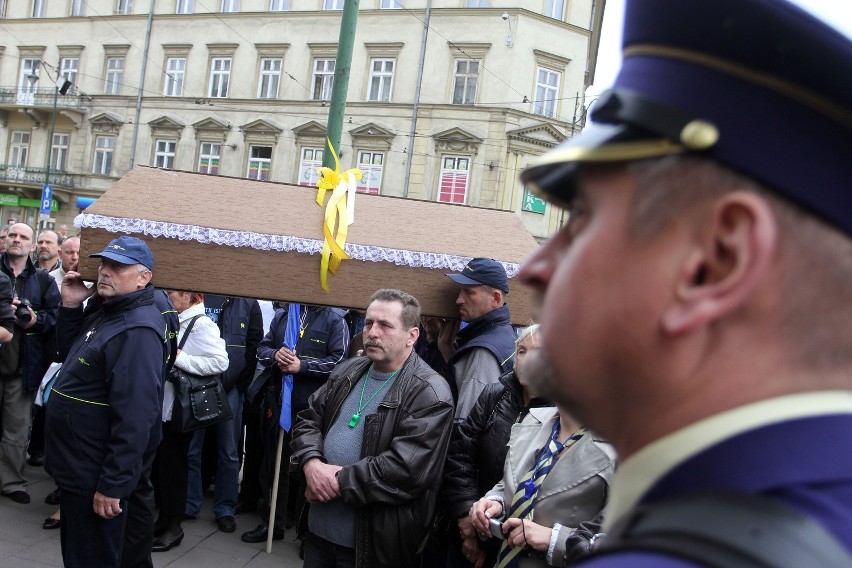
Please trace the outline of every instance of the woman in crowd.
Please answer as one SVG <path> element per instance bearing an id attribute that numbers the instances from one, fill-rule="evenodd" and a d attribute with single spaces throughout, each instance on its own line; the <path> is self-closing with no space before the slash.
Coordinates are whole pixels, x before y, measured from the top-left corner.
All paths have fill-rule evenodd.
<path id="1" fill-rule="evenodd" d="M 446 512 L 452 524 L 448 532 L 446 567 L 464 567 L 475 565 L 494 566 L 499 546 L 497 541 L 481 541 L 472 526 L 468 514 L 472 505 L 501 479 L 512 425 L 522 420 L 532 408 L 552 405 L 544 398 L 535 398 L 529 390 L 522 369 L 522 364 L 528 353 L 539 347 L 539 326 L 535 324 L 524 329 L 516 341 L 515 369 L 501 377 L 499 382 L 487 385 L 467 419 L 461 423 L 454 434 L 448 453 L 442 497 Z"/>
<path id="2" fill-rule="evenodd" d="M 179 545 L 184 535 L 181 525 L 185 510 L 187 495 L 188 453 L 193 432 L 181 433 L 172 430 L 171 421 L 174 398 L 174 386 L 167 380 L 164 389 L 163 414 L 163 439 L 159 447 L 154 468 L 156 475 L 156 486 L 159 499 L 159 514 L 154 530 L 153 552 L 165 552 Z M 174 362 L 175 367 L 189 373 L 206 376 L 224 372 L 229 364 L 225 342 L 220 336 L 220 330 L 212 320 L 205 315 L 203 294 L 190 292 L 169 291 L 168 295 L 178 314 L 180 325 L 178 343 L 182 341 L 190 322 L 198 316 L 182 349 L 178 349 Z"/>
<path id="3" fill-rule="evenodd" d="M 522 566 L 562 566 L 566 553 L 566 544 L 580 546 L 575 537 L 587 531 L 577 531 L 580 524 L 599 517 L 606 503 L 610 479 L 614 472 L 615 456 L 611 446 L 597 440 L 562 408 L 533 408 L 520 424 L 513 425 L 502 479 L 470 509 L 470 520 L 475 530 L 484 535 L 492 535 L 491 520 L 501 521 L 497 533 L 502 535 L 496 567 L 500 568 Z"/>

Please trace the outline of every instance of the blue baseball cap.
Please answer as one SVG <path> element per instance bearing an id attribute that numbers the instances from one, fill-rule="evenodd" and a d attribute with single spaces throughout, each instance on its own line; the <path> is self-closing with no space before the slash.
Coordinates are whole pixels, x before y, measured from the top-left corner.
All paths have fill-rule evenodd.
<path id="1" fill-rule="evenodd" d="M 467 285 L 471 286 L 482 285 L 487 285 L 500 290 L 505 293 L 509 293 L 508 279 L 506 271 L 502 264 L 493 259 L 479 257 L 475 258 L 468 262 L 461 273 L 451 273 L 445 274 L 455 282 L 461 285 Z"/>
<path id="2" fill-rule="evenodd" d="M 138 238 L 127 236 L 121 236 L 109 242 L 103 251 L 99 253 L 88 255 L 95 258 L 101 257 L 109 259 L 122 264 L 141 264 L 152 271 L 154 264 L 153 254 L 145 242 Z"/>
<path id="3" fill-rule="evenodd" d="M 591 114 L 594 124 L 529 165 L 520 177 L 527 187 L 546 200 L 566 205 L 573 199 L 577 169 L 584 164 L 625 162 L 676 154 L 705 156 L 748 176 L 852 235 L 852 192 L 848 189 L 852 174 L 852 40 L 800 8 L 780 0 L 627 0 L 623 40 L 623 63 L 612 90 L 598 98 Z"/>

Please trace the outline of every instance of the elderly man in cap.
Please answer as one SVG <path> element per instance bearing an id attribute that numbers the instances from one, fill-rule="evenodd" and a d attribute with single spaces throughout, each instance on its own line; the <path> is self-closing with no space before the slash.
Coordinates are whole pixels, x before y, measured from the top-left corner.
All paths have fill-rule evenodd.
<path id="1" fill-rule="evenodd" d="M 592 556 L 583 567 L 783 566 L 852 566 L 852 453 L 845 451 L 852 436 L 852 169 L 852 41 L 787 2 L 763 0 L 628 0 L 624 36 L 624 63 L 613 90 L 598 100 L 591 128 L 527 167 L 521 179 L 544 198 L 569 209 L 569 222 L 526 263 L 519 277 L 539 293 L 543 343 L 527 368 L 537 390 L 554 398 L 613 443 L 620 457 L 599 557 Z"/>
<path id="2" fill-rule="evenodd" d="M 46 468 L 62 490 L 61 509 L 61 540 L 63 559 L 66 567 L 119 567 L 126 520 L 127 499 L 137 486 L 145 452 L 159 425 L 162 375 L 168 349 L 164 318 L 154 299 L 155 290 L 150 283 L 154 261 L 152 253 L 144 242 L 134 237 L 123 236 L 111 241 L 101 253 L 90 255 L 101 259 L 96 290 L 102 301 L 100 308 L 84 317 L 82 302 L 92 294 L 77 272 L 69 271 L 64 277 L 57 335 L 61 354 L 65 362 L 51 390 L 47 413 Z"/>
<path id="3" fill-rule="evenodd" d="M 451 368 L 451 386 L 456 397 L 455 423 L 463 421 L 468 415 L 487 384 L 498 382 L 500 375 L 512 369 L 516 335 L 510 321 L 509 308 L 504 302 L 504 297 L 509 293 L 508 278 L 504 266 L 493 259 L 483 258 L 474 258 L 466 265 L 461 273 L 446 274 L 461 288 L 455 304 L 459 305 L 460 318 L 468 324 L 461 330 L 458 325 L 445 325 L 438 339 L 439 350 Z"/>

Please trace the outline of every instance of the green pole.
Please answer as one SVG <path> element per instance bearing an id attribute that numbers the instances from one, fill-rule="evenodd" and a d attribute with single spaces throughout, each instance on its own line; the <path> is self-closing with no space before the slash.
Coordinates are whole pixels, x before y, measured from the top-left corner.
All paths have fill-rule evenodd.
<path id="1" fill-rule="evenodd" d="M 325 146 L 330 142 L 339 154 L 346 103 L 351 66 L 359 3 L 359 0 L 345 0 L 342 17 L 331 99 L 327 127 L 327 133 L 328 139 Z M 323 156 L 323 165 L 330 168 L 334 168 L 334 161 L 330 150 L 327 146 Z"/>

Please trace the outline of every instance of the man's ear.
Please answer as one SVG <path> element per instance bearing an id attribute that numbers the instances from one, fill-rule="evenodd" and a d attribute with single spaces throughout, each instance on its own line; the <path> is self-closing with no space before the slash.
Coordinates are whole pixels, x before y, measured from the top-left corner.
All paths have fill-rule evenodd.
<path id="1" fill-rule="evenodd" d="M 496 288 L 492 290 L 492 307 L 497 308 L 502 307 L 504 303 L 504 293 L 500 290 Z"/>
<path id="2" fill-rule="evenodd" d="M 406 342 L 406 346 L 413 346 L 417 341 L 420 335 L 420 331 L 419 327 L 414 327 L 409 329 L 409 336 Z"/>
<path id="3" fill-rule="evenodd" d="M 153 275 L 151 270 L 146 270 L 138 274 L 138 283 L 139 289 L 144 288 L 151 280 Z"/>
<path id="4" fill-rule="evenodd" d="M 664 331 L 672 335 L 688 333 L 726 317 L 747 303 L 769 272 L 778 243 L 778 223 L 770 204 L 757 194 L 746 192 L 734 192 L 717 199 L 696 213 L 696 221 L 699 225 L 689 238 L 693 239 L 692 251 L 687 254 L 677 279 L 671 301 L 662 313 L 662 324 Z"/>

